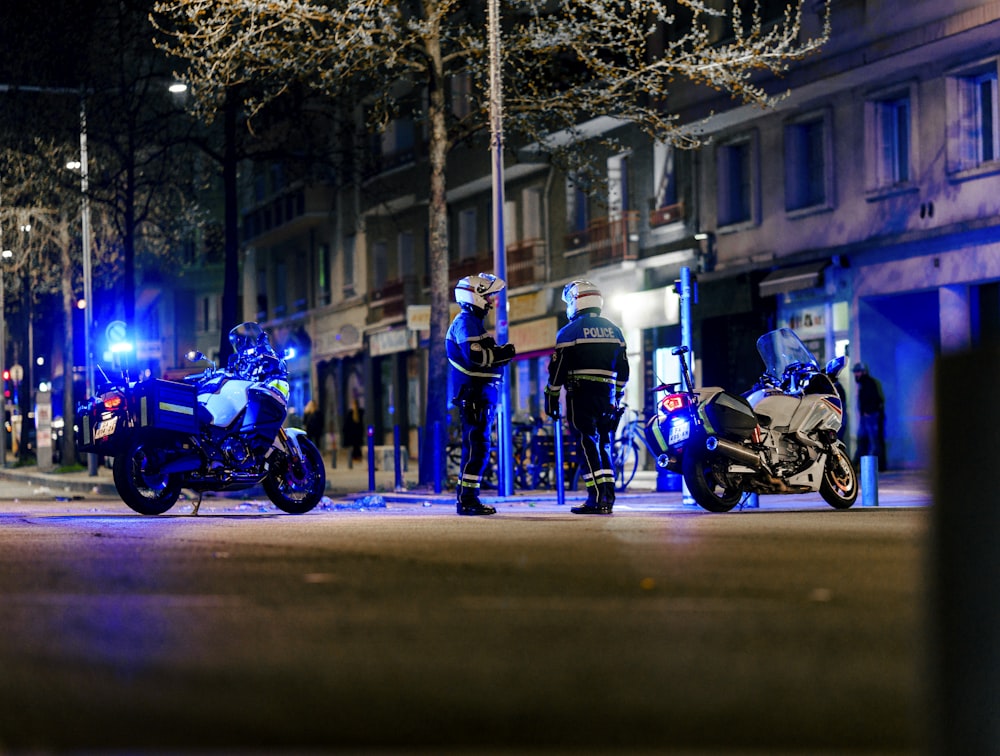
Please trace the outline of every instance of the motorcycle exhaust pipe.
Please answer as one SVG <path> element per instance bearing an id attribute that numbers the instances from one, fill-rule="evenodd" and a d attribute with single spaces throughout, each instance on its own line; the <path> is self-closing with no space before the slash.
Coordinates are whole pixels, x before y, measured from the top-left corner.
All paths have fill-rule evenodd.
<path id="1" fill-rule="evenodd" d="M 706 441 L 706 448 L 711 452 L 719 453 L 733 460 L 751 467 L 756 470 L 760 470 L 763 466 L 757 454 L 743 446 L 727 440 L 713 436 L 709 436 Z"/>

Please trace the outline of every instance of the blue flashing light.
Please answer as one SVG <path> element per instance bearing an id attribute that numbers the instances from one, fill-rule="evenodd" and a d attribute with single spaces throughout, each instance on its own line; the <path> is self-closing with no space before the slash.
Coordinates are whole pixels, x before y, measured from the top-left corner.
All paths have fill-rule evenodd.
<path id="1" fill-rule="evenodd" d="M 112 353 L 125 353 L 133 351 L 133 346 L 131 342 L 125 341 L 112 343 L 109 348 Z"/>

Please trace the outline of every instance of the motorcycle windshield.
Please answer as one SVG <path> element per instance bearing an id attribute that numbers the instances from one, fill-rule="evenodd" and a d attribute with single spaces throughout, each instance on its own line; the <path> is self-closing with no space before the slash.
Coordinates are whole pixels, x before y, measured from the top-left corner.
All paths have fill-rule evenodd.
<path id="1" fill-rule="evenodd" d="M 254 348 L 262 337 L 264 332 L 257 322 L 244 322 L 232 329 L 229 334 L 229 340 L 235 353 L 239 353 Z"/>
<path id="2" fill-rule="evenodd" d="M 791 329 L 781 328 L 765 334 L 757 340 L 757 349 L 765 365 L 765 372 L 777 379 L 781 378 L 789 365 L 796 363 L 810 365 L 819 370 L 819 366 L 811 352 Z"/>

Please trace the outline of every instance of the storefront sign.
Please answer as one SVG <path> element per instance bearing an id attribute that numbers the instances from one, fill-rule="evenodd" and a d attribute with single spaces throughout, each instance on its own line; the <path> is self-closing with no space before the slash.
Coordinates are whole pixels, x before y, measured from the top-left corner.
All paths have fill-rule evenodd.
<path id="1" fill-rule="evenodd" d="M 340 353 L 352 353 L 361 347 L 361 335 L 357 327 L 351 324 L 345 324 L 334 330 L 326 330 L 318 332 L 313 342 L 313 352 L 315 356 L 330 355 L 336 355 Z"/>
<path id="2" fill-rule="evenodd" d="M 510 326 L 508 334 L 508 342 L 514 344 L 519 354 L 548 350 L 554 348 L 558 329 L 558 320 L 555 316 L 523 323 L 518 323 Z"/>
<path id="3" fill-rule="evenodd" d="M 508 315 L 511 321 L 516 321 L 545 316 L 549 311 L 549 299 L 547 290 L 532 293 L 509 297 L 508 302 Z"/>
<path id="4" fill-rule="evenodd" d="M 416 331 L 425 331 L 430 329 L 431 313 L 431 305 L 409 305 L 406 310 L 407 328 Z"/>
<path id="5" fill-rule="evenodd" d="M 372 357 L 416 349 L 416 333 L 408 329 L 400 328 L 373 333 L 369 335 L 369 352 Z"/>

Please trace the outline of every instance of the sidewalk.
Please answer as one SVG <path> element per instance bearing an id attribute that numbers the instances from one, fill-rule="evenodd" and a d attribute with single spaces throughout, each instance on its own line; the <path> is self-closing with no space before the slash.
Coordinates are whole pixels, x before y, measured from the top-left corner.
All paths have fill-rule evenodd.
<path id="1" fill-rule="evenodd" d="M 355 502 L 373 495 L 380 497 L 379 503 L 407 504 L 420 507 L 453 506 L 456 495 L 443 484 L 441 492 L 437 494 L 431 486 L 418 486 L 417 463 L 411 459 L 402 473 L 402 485 L 397 487 L 394 469 L 384 470 L 376 466 L 373 489 L 366 459 L 349 464 L 342 455 L 335 466 L 327 458 L 327 481 L 326 494 L 331 500 Z M 111 470 L 100 465 L 93 476 L 86 470 L 70 472 L 43 472 L 32 466 L 0 469 L 0 478 L 49 489 L 54 493 L 90 494 L 117 497 Z M 689 501 L 685 502 L 680 491 L 657 491 L 657 472 L 639 471 L 626 492 L 617 495 L 616 511 L 702 510 Z M 886 471 L 878 476 L 878 506 L 926 506 L 932 503 L 929 474 L 922 470 Z M 503 505 L 552 506 L 558 504 L 556 491 L 551 489 L 522 490 L 516 488 L 512 496 L 504 497 L 485 489 L 480 496 L 484 502 Z M 769 495 L 759 497 L 760 509 L 816 507 L 830 509 L 817 493 L 785 496 Z M 223 493 L 227 498 L 256 499 L 266 498 L 261 488 Z M 585 492 L 566 489 L 564 503 L 570 505 L 584 500 Z M 876 498 L 863 492 L 853 509 L 860 508 Z"/>

